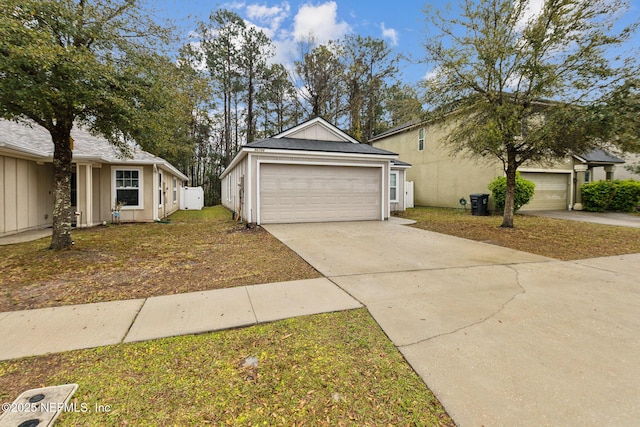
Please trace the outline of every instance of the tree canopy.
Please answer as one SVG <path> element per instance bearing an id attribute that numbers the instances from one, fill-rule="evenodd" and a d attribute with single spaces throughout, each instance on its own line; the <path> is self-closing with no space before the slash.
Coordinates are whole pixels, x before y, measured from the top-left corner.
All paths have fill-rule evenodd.
<path id="1" fill-rule="evenodd" d="M 71 129 L 80 123 L 94 133 L 102 135 L 125 152 L 133 139 L 144 148 L 151 147 L 156 150 L 173 149 L 168 145 L 182 124 L 170 119 L 173 113 L 186 110 L 179 102 L 185 100 L 175 82 L 175 66 L 160 55 L 160 43 L 166 42 L 171 33 L 151 20 L 136 0 L 68 0 L 58 1 L 36 0 L 32 1 L 4 0 L 0 13 L 0 116 L 7 119 L 31 121 L 49 130 L 54 146 L 54 198 L 52 248 L 60 249 L 72 246 L 71 231 L 70 188 L 72 158 Z"/>
<path id="2" fill-rule="evenodd" d="M 516 171 L 524 162 L 549 161 L 607 144 L 621 141 L 613 136 L 622 132 L 624 124 L 619 121 L 616 127 L 607 101 L 612 89 L 624 82 L 636 68 L 633 60 L 616 56 L 617 49 L 627 41 L 635 29 L 635 25 L 621 29 L 616 28 L 616 19 L 627 7 L 625 3 L 600 0 L 545 0 L 540 11 L 532 10 L 534 2 L 503 0 L 460 0 L 460 18 L 449 18 L 440 10 L 427 10 L 431 22 L 437 33 L 426 42 L 427 61 L 434 66 L 432 74 L 424 83 L 426 98 L 431 108 L 432 117 L 454 123 L 447 142 L 454 152 L 464 152 L 479 156 L 493 155 L 502 161 L 507 179 L 507 194 L 502 227 L 513 227 L 513 206 Z"/>

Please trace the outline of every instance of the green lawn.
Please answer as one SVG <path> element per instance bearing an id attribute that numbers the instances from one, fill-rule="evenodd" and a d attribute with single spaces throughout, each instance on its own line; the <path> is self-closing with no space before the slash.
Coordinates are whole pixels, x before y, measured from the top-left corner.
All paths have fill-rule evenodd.
<path id="1" fill-rule="evenodd" d="M 146 426 L 169 425 L 317 425 L 338 426 L 419 425 L 450 426 L 454 425 L 436 398 L 407 363 L 365 309 L 298 318 L 235 330 L 120 345 L 0 362 L 0 402 L 12 402 L 23 390 L 65 383 L 79 383 L 73 402 L 87 405 L 88 413 L 63 413 L 55 425 L 127 425 Z M 0 248 L 1 311 L 133 298 L 218 288 L 320 277 L 319 273 L 262 228 L 247 228 L 233 221 L 229 212 L 220 206 L 197 211 L 182 211 L 172 215 L 170 223 L 128 224 L 73 231 L 75 246 L 69 251 L 56 252 L 47 250 L 49 239 Z M 257 372 L 242 366 L 247 357 L 257 357 Z M 96 405 L 109 410 L 95 412 Z"/>
<path id="2" fill-rule="evenodd" d="M 235 330 L 90 349 L 0 363 L 0 402 L 10 402 L 25 389 L 65 383 L 79 383 L 79 388 L 72 400 L 78 408 L 85 404 L 89 412 L 63 413 L 55 424 L 62 426 L 169 426 L 211 425 L 340 426 L 450 426 L 454 424 L 434 396 L 406 362 L 365 309 L 297 318 Z M 242 366 L 248 357 L 257 357 L 257 369 Z M 96 404 L 104 410 L 96 412 Z"/>

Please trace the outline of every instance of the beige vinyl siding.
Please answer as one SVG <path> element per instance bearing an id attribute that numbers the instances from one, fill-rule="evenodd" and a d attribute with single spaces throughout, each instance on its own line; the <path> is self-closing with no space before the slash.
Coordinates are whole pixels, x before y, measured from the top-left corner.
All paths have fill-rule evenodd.
<path id="1" fill-rule="evenodd" d="M 44 228 L 50 226 L 52 222 L 53 199 L 51 195 L 53 190 L 52 185 L 53 179 L 52 168 L 50 164 L 40 165 L 33 161 L 6 156 L 0 156 L 0 200 L 0 235 L 6 235 L 32 229 Z"/>
<path id="2" fill-rule="evenodd" d="M 339 136 L 331 132 L 322 126 L 310 126 L 312 127 L 307 127 L 300 130 L 287 135 L 287 138 L 296 138 L 313 140 L 328 141 L 332 141 L 343 142 L 344 140 Z"/>
<path id="3" fill-rule="evenodd" d="M 390 202 L 390 208 L 391 212 L 403 211 L 406 209 L 405 204 L 405 195 L 406 169 L 399 169 L 397 170 L 392 168 L 392 171 L 397 172 L 398 179 L 397 184 L 397 202 Z"/>
<path id="4" fill-rule="evenodd" d="M 221 204 L 231 211 L 236 213 L 240 212 L 244 221 L 248 222 L 252 222 L 249 218 L 246 195 L 241 202 L 240 195 L 240 186 L 246 174 L 247 158 L 244 158 L 223 178 L 221 196 Z M 246 187 L 246 182 L 244 184 Z"/>

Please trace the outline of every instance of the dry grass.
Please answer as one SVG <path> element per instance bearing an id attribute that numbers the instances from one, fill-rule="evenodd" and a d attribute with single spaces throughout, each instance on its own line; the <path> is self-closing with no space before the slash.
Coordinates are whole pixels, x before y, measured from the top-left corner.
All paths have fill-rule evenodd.
<path id="1" fill-rule="evenodd" d="M 524 215 L 516 215 L 513 229 L 500 228 L 502 216 L 472 216 L 469 211 L 463 212 L 454 209 L 432 208 L 414 208 L 401 215 L 417 221 L 416 227 L 436 232 L 489 243 L 562 260 L 571 260 L 619 255 L 633 253 L 640 253 L 640 229 L 627 227 L 613 226 L 573 221 L 568 221 Z"/>
<path id="2" fill-rule="evenodd" d="M 319 273 L 287 247 L 261 228 L 248 229 L 232 220 L 227 210 L 219 206 L 198 211 L 179 211 L 171 217 L 171 223 L 128 224 L 75 230 L 73 234 L 75 245 L 71 250 L 58 252 L 46 249 L 51 239 L 0 247 L 0 312 L 74 304 L 130 299 L 264 283 L 320 277 Z"/>

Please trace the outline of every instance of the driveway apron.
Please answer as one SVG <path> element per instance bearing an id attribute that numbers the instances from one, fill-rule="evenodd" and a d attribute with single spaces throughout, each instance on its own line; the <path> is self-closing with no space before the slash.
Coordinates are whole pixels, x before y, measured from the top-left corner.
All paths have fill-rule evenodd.
<path id="1" fill-rule="evenodd" d="M 434 233 L 389 222 L 340 223 L 269 225 L 264 227 L 331 280 L 366 306 L 372 315 L 460 426 L 636 425 L 640 419 L 640 322 L 640 285 L 638 281 L 640 254 L 571 262 L 563 262 L 505 248 Z"/>

